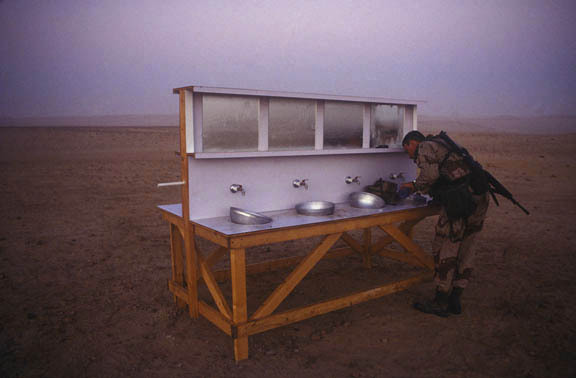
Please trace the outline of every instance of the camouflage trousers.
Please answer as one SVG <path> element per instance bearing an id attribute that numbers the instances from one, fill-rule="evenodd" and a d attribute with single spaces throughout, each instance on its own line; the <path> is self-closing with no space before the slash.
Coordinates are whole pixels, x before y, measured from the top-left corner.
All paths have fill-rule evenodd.
<path id="1" fill-rule="evenodd" d="M 474 256 L 472 245 L 475 238 L 478 233 L 482 228 L 489 204 L 488 193 L 484 195 L 478 196 L 473 196 L 475 202 L 477 206 L 476 210 L 469 218 L 452 221 L 449 220 L 444 209 L 442 208 L 435 231 L 435 237 L 433 243 L 433 254 L 435 266 L 434 282 L 439 290 L 445 292 L 449 292 L 454 287 L 464 288 L 468 285 L 473 269 L 473 262 Z"/>

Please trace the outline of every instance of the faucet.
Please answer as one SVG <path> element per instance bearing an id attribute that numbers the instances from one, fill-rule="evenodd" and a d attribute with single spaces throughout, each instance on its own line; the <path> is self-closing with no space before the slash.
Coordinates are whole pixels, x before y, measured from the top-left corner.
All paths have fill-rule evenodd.
<path id="1" fill-rule="evenodd" d="M 309 184 L 308 183 L 309 179 L 297 179 L 293 180 L 292 184 L 294 188 L 299 188 L 303 185 L 305 189 L 308 190 Z"/>
<path id="2" fill-rule="evenodd" d="M 246 192 L 241 184 L 232 184 L 230 187 L 230 191 L 233 193 L 241 192 L 244 197 L 246 193 Z"/>
<path id="3" fill-rule="evenodd" d="M 346 184 L 356 183 L 356 184 L 360 185 L 360 180 L 361 176 L 357 176 L 353 178 L 351 176 L 347 176 L 345 179 Z"/>

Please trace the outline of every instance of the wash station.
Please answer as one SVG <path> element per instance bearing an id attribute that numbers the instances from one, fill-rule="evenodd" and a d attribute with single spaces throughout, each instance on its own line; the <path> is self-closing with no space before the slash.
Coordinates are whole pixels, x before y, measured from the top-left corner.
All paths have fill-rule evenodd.
<path id="1" fill-rule="evenodd" d="M 178 306 L 188 307 L 191 318 L 204 317 L 232 338 L 236 362 L 249 357 L 249 336 L 402 290 L 432 278 L 433 260 L 412 240 L 412 229 L 421 219 L 439 213 L 436 207 L 409 198 L 394 205 L 387 205 L 361 193 L 363 187 L 381 178 L 412 180 L 415 176 L 415 166 L 403 152 L 401 142 L 404 133 L 417 128 L 417 101 L 378 98 L 187 86 L 173 90 L 179 96 L 181 181 L 163 185 L 181 185 L 182 203 L 158 206 L 163 217 L 170 225 L 172 276 L 167 284 Z M 378 255 L 421 268 L 416 275 L 356 292 L 293 309 L 278 311 L 278 307 L 321 259 L 346 256 L 359 253 L 366 268 L 370 268 L 372 256 Z M 246 256 L 253 247 L 319 236 L 323 238 L 308 254 L 246 264 Z M 293 270 L 256 309 L 248 312 L 246 276 L 292 266 Z M 215 244 L 210 253 L 198 249 L 197 237 Z M 230 280 L 231 304 L 219 285 L 222 280 Z M 214 271 L 215 264 L 225 258 L 229 258 L 229 269 Z M 199 286 L 204 284 L 211 298 L 201 298 Z M 376 241 L 373 229 L 383 230 L 387 235 Z M 345 242 L 346 248 L 332 248 L 339 239 Z M 355 230 L 361 230 L 361 241 L 349 234 Z M 403 251 L 390 249 L 389 244 L 396 242 Z"/>

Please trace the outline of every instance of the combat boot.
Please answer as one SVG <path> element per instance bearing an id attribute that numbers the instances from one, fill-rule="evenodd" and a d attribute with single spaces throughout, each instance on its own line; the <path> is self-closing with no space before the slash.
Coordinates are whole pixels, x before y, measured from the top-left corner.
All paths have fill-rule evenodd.
<path id="1" fill-rule="evenodd" d="M 448 303 L 449 303 L 448 309 L 450 313 L 458 315 L 462 313 L 461 298 L 462 292 L 463 294 L 463 289 L 464 288 L 454 287 L 449 297 Z"/>
<path id="2" fill-rule="evenodd" d="M 450 315 L 449 306 L 449 296 L 447 292 L 444 292 L 437 289 L 434 299 L 430 301 L 422 302 L 415 302 L 413 305 L 414 308 L 420 311 L 425 313 L 432 314 L 442 317 L 447 317 Z"/>

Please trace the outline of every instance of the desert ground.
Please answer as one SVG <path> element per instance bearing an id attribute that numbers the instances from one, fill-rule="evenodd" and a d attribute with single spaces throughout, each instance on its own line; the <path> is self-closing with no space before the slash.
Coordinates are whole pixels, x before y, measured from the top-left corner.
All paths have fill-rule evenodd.
<path id="1" fill-rule="evenodd" d="M 433 294 L 432 283 L 250 337 L 250 359 L 235 363 L 231 339 L 204 319 L 194 320 L 175 304 L 166 284 L 171 275 L 168 225 L 162 219 L 156 205 L 179 202 L 178 188 L 156 189 L 156 183 L 179 180 L 178 135 L 176 127 L 12 127 L 0 128 L 0 377 L 519 377 L 576 377 L 576 268 L 576 134 L 535 135 L 507 133 L 451 133 L 454 138 L 466 147 L 501 181 L 532 214 L 527 216 L 503 198 L 499 208 L 492 203 L 484 229 L 477 240 L 475 277 L 463 296 L 464 314 L 445 318 L 419 313 L 410 306 L 414 300 Z M 289 299 L 296 305 L 368 287 L 407 272 L 403 265 L 377 257 L 372 270 L 366 270 L 357 257 L 321 262 Z M 247 251 L 252 260 L 306 252 L 317 240 L 306 240 Z M 248 292 L 263 298 L 288 271 L 255 275 L 248 280 Z M 429 252 L 435 219 L 430 218 L 417 225 L 416 240 Z M 441 123 L 424 124 L 424 131 L 437 132 Z"/>

